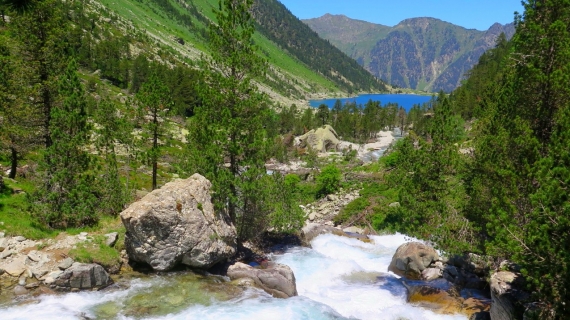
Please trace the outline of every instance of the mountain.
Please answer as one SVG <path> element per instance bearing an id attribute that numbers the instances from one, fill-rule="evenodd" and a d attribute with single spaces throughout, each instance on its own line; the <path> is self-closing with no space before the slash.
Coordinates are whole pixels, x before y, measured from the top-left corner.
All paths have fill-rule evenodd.
<path id="1" fill-rule="evenodd" d="M 496 38 L 503 32 L 509 40 L 514 33 L 514 23 L 503 25 L 496 23 L 486 31 L 465 28 L 433 18 L 417 18 L 407 19 L 392 27 L 351 19 L 345 16 L 327 14 L 319 18 L 303 20 L 312 29 L 359 63 L 375 76 L 395 86 L 430 91 L 442 90 L 449 92 L 456 88 L 464 78 L 464 74 L 476 64 L 480 56 L 487 50 L 494 47 Z"/>
<path id="2" fill-rule="evenodd" d="M 327 96 L 336 95 L 344 95 L 356 92 L 377 92 L 386 91 L 386 85 L 367 72 L 364 68 L 309 28 L 292 14 L 277 0 L 255 0 L 253 15 L 257 22 L 256 27 L 258 32 L 254 36 L 254 41 L 269 64 L 267 75 L 264 79 L 260 79 L 260 88 L 271 96 L 273 100 L 284 104 L 299 103 L 318 94 Z M 214 8 L 218 8 L 218 0 L 89 0 L 94 10 L 107 17 L 107 24 L 123 31 L 124 34 L 135 35 L 136 42 L 140 42 L 138 38 L 150 40 L 151 45 L 141 49 L 145 52 L 158 53 L 158 56 L 167 52 L 176 56 L 178 60 L 191 64 L 199 59 L 201 54 L 208 54 L 207 37 L 208 24 L 215 22 Z"/>

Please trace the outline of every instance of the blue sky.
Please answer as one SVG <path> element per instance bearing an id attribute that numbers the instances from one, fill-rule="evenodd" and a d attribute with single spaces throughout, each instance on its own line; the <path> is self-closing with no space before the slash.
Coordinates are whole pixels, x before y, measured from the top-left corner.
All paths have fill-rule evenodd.
<path id="1" fill-rule="evenodd" d="M 279 0 L 296 16 L 301 19 L 320 17 L 326 13 L 337 14 L 343 14 L 351 18 L 385 25 L 392 26 L 407 18 L 424 17 L 434 17 L 469 29 L 487 30 L 493 23 L 498 22 L 502 24 L 513 22 L 515 10 L 520 13 L 524 11 L 520 0 Z"/>

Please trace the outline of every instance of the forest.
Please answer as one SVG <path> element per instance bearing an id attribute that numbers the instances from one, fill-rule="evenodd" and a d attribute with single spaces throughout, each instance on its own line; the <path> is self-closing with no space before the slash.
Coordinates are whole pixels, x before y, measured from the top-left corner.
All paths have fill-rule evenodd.
<path id="1" fill-rule="evenodd" d="M 516 35 L 508 42 L 503 34 L 494 48 L 483 55 L 459 88 L 448 95 L 441 92 L 426 105 L 413 107 L 408 113 L 396 105 L 371 101 L 363 106 L 337 103 L 333 108 L 305 109 L 273 103 L 255 82 L 268 74 L 267 62 L 252 39 L 256 26 L 253 0 L 237 1 L 225 0 L 215 12 L 217 23 L 204 30 L 211 54 L 191 63 L 176 60 L 165 49 L 151 54 L 131 52 L 132 44 L 146 41 L 146 35 L 134 29 L 126 35 L 117 30 L 101 28 L 95 14 L 78 1 L 2 1 L 0 28 L 0 162 L 10 173 L 2 184 L 0 213 L 8 234 L 25 234 L 30 237 L 49 237 L 59 230 L 85 229 L 117 216 L 141 191 L 151 191 L 173 178 L 201 172 L 214 184 L 216 210 L 226 210 L 235 224 L 241 241 L 254 238 L 268 229 L 292 233 L 302 227 L 305 217 L 298 205 L 338 190 L 342 183 L 361 185 L 360 198 L 351 202 L 335 219 L 336 223 L 368 226 L 377 232 L 401 232 L 430 242 L 449 254 L 474 253 L 516 263 L 527 280 L 527 289 L 539 306 L 541 319 L 563 319 L 570 315 L 570 200 L 568 190 L 570 179 L 570 5 L 567 0 L 526 1 L 524 14 L 516 16 Z M 320 161 L 315 152 L 292 147 L 292 137 L 324 124 L 331 124 L 343 139 L 363 144 L 381 129 L 401 128 L 407 134 L 378 162 L 362 167 L 348 154 L 338 162 L 322 166 L 313 183 L 301 181 L 297 175 L 267 175 L 264 164 L 272 158 L 285 162 L 294 157 L 314 164 Z M 368 173 L 364 182 L 341 178 L 339 167 L 351 173 Z M 265 26 L 267 34 L 277 37 L 272 29 Z M 380 88 L 381 83 L 370 83 L 371 88 Z M 178 11 L 172 17 L 184 20 Z M 400 206 L 385 205 L 396 200 Z"/>

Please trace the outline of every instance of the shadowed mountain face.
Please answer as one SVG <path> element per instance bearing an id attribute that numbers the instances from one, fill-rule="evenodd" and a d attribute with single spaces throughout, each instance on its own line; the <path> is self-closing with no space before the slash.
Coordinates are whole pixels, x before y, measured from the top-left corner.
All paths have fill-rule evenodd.
<path id="1" fill-rule="evenodd" d="M 303 20 L 322 37 L 328 40 L 363 66 L 374 75 L 396 86 L 431 91 L 443 90 L 449 92 L 456 88 L 464 78 L 464 74 L 475 64 L 483 53 L 494 46 L 496 38 L 503 32 L 509 40 L 514 33 L 514 24 L 501 25 L 497 23 L 486 31 L 467 29 L 433 18 L 416 18 L 404 20 L 394 27 L 390 27 L 351 19 L 345 16 L 328 14 L 319 18 Z"/>

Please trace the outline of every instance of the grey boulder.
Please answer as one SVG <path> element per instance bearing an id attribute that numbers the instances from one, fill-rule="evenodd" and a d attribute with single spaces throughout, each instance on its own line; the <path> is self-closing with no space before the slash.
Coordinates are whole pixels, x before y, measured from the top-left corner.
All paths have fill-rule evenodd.
<path id="1" fill-rule="evenodd" d="M 425 244 L 418 242 L 409 242 L 403 244 L 399 247 L 394 255 L 388 268 L 388 270 L 399 276 L 414 280 L 420 280 L 422 277 L 422 272 L 432 264 L 439 260 L 439 254 L 431 247 Z"/>
<path id="2" fill-rule="evenodd" d="M 91 264 L 75 263 L 70 267 L 58 275 L 52 286 L 60 290 L 74 290 L 97 289 L 103 288 L 111 284 L 113 282 L 103 267 L 97 264 Z"/>
<path id="3" fill-rule="evenodd" d="M 257 269 L 240 262 L 238 262 L 228 268 L 227 276 L 234 280 L 247 278 L 253 280 L 254 284 L 276 298 L 286 298 L 298 295 L 296 288 L 296 281 L 292 270 L 286 265 L 275 263 L 271 263 L 264 269 Z"/>
<path id="4" fill-rule="evenodd" d="M 130 260 L 148 264 L 156 271 L 165 271 L 171 269 L 180 263 L 196 268 L 206 269 L 234 255 L 237 248 L 236 231 L 227 214 L 222 212 L 214 212 L 210 194 L 211 182 L 199 174 L 195 174 L 189 178 L 184 180 L 179 179 L 168 183 L 161 188 L 153 191 L 134 203 L 121 213 L 121 219 L 126 229 L 125 244 L 126 250 Z"/>

